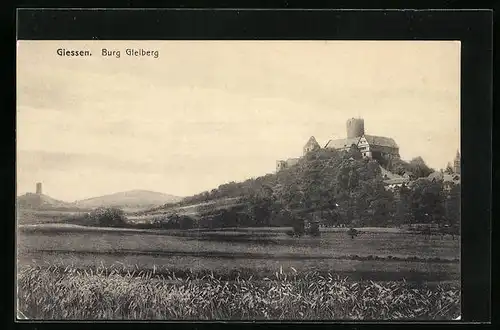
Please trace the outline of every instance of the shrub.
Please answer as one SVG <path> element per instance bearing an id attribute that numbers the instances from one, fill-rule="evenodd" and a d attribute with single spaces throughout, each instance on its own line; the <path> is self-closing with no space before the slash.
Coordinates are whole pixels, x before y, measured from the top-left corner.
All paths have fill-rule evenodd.
<path id="1" fill-rule="evenodd" d="M 305 224 L 304 219 L 298 216 L 294 216 L 292 219 L 292 225 L 295 236 L 301 236 L 305 234 Z"/>
<path id="2" fill-rule="evenodd" d="M 309 233 L 312 236 L 316 237 L 320 236 L 319 223 L 316 223 L 314 222 L 310 224 Z"/>
<path id="3" fill-rule="evenodd" d="M 350 228 L 348 232 L 347 233 L 351 238 L 352 239 L 357 236 L 358 236 L 359 232 L 355 229 L 354 228 Z"/>
<path id="4" fill-rule="evenodd" d="M 149 224 L 148 223 L 149 228 L 162 229 L 190 229 L 194 228 L 195 223 L 194 219 L 188 216 L 178 214 L 174 212 L 175 213 L 165 214 L 159 215 L 154 217 Z"/>
<path id="5" fill-rule="evenodd" d="M 179 224 L 179 228 L 182 229 L 190 229 L 194 228 L 195 223 L 194 219 L 188 216 L 183 216 L 185 215 L 181 216 L 180 215 Z"/>
<path id="6" fill-rule="evenodd" d="M 122 209 L 114 208 L 106 208 L 102 207 L 92 210 L 88 215 L 89 222 L 98 226 L 109 227 L 123 227 L 127 224 L 125 215 Z"/>

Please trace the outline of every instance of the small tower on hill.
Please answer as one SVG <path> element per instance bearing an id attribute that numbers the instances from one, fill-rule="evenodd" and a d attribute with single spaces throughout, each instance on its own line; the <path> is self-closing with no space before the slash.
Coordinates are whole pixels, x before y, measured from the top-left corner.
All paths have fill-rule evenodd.
<path id="1" fill-rule="evenodd" d="M 37 195 L 41 195 L 42 193 L 42 184 L 43 183 L 40 182 L 36 183 L 36 193 Z"/>
<path id="2" fill-rule="evenodd" d="M 454 160 L 453 167 L 453 169 L 454 173 L 461 174 L 461 156 L 459 151 L 457 150 L 456 156 Z"/>

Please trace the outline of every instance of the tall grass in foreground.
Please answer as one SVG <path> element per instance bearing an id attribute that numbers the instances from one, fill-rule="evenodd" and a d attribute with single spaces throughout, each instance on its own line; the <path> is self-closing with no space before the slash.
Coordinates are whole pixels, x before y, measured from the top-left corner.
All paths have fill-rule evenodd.
<path id="1" fill-rule="evenodd" d="M 440 319 L 450 320 L 460 315 L 460 288 L 437 286 L 433 287 L 422 285 L 414 286 L 406 282 L 392 282 L 376 283 L 371 281 L 353 282 L 330 275 L 324 276 L 314 273 L 298 273 L 293 269 L 287 274 L 281 268 L 272 278 L 248 279 L 237 278 L 233 281 L 223 281 L 212 275 L 177 278 L 174 274 L 157 274 L 154 270 L 137 274 L 125 273 L 116 268 L 94 267 L 84 269 L 52 267 L 28 266 L 20 269 L 18 273 L 18 309 L 32 319 L 155 319 L 164 320 L 195 319 L 202 320 L 225 319 L 347 319 L 433 320 Z"/>

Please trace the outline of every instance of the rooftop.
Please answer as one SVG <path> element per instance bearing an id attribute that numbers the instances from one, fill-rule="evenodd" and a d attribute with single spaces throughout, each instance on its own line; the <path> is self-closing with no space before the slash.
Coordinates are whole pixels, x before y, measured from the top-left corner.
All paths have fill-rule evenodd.
<path id="1" fill-rule="evenodd" d="M 349 147 L 353 144 L 357 145 L 360 139 L 361 138 L 357 137 L 355 138 L 337 139 L 333 140 L 329 140 L 325 147 L 326 148 L 332 148 L 339 149 Z"/>
<path id="2" fill-rule="evenodd" d="M 397 184 L 401 184 L 409 182 L 409 179 L 401 177 L 397 178 L 388 179 L 384 180 L 384 184 L 388 185 Z"/>
<path id="3" fill-rule="evenodd" d="M 384 147 L 399 148 L 394 139 L 387 137 L 369 135 L 362 136 L 366 139 L 369 145 L 383 146 Z M 349 147 L 353 144 L 357 145 L 362 137 L 357 137 L 355 138 L 351 138 L 339 139 L 329 140 L 325 147 L 329 148 L 333 148 L 337 149 Z"/>

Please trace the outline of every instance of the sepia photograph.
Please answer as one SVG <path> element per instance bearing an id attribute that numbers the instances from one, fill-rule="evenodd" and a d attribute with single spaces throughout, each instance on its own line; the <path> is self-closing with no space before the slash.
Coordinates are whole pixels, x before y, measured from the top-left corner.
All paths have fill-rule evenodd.
<path id="1" fill-rule="evenodd" d="M 163 40 L 111 41 L 21 40 L 17 42 L 16 95 L 16 318 L 20 320 L 225 320 L 309 320 L 402 321 L 457 320 L 461 318 L 460 224 L 461 220 L 460 79 L 461 41 L 407 41 Z"/>

